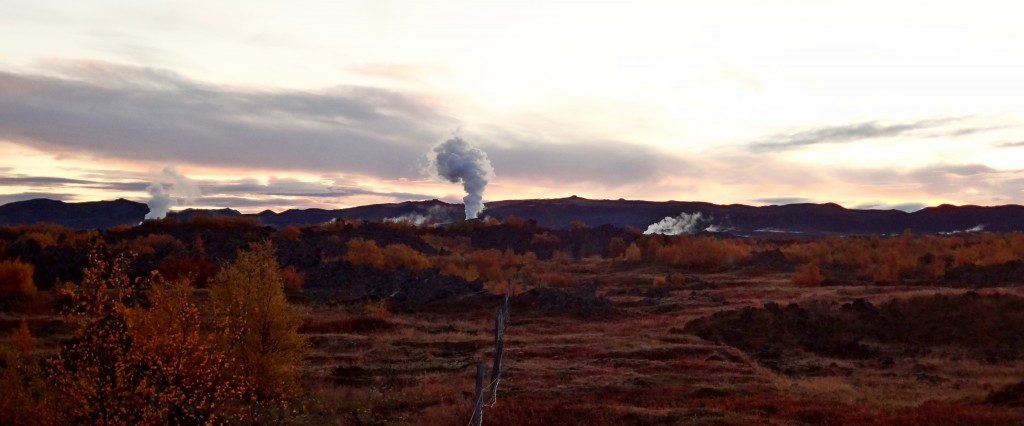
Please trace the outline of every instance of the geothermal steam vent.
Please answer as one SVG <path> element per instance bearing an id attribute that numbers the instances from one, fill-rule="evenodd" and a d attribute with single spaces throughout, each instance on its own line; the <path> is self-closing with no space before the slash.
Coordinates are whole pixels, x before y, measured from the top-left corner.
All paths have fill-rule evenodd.
<path id="1" fill-rule="evenodd" d="M 475 219 L 484 208 L 482 201 L 483 192 L 490 179 L 495 175 L 490 162 L 484 152 L 458 137 L 455 137 L 433 147 L 428 155 L 429 161 L 429 172 L 434 176 L 455 183 L 461 182 L 466 193 L 463 199 L 465 207 L 466 219 Z"/>

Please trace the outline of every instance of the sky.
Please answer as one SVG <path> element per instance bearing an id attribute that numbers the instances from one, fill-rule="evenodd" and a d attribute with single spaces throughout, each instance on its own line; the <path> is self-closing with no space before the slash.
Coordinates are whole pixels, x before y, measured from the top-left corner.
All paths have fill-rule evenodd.
<path id="1" fill-rule="evenodd" d="M 462 186 L 428 176 L 426 156 L 432 147 L 456 135 L 486 152 L 495 172 L 484 194 L 484 200 L 567 197 L 701 201 L 758 205 L 832 201 L 847 207 L 912 210 L 940 204 L 1024 204 L 1024 27 L 1019 24 L 1019 3 L 1008 1 L 623 1 L 278 1 L 2 0 L 0 8 L 0 203 L 43 197 L 75 202 L 122 198 L 146 202 L 151 183 L 163 183 L 180 207 L 232 208 L 245 212 L 294 208 L 334 208 L 435 198 L 460 203 Z"/>

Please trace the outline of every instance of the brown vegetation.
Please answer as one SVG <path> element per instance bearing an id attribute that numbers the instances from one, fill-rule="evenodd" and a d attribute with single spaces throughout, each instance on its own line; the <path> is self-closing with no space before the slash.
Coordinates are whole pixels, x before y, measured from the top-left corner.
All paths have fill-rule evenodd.
<path id="1" fill-rule="evenodd" d="M 8 298 L 14 296 L 30 296 L 34 294 L 36 290 L 33 279 L 34 271 L 33 265 L 17 260 L 8 260 L 4 261 L 0 261 L 0 299 Z"/>
<path id="2" fill-rule="evenodd" d="M 636 230 L 575 225 L 569 230 L 551 230 L 514 218 L 432 226 L 339 220 L 328 224 L 271 230 L 247 220 L 199 218 L 187 221 L 163 220 L 95 232 L 40 225 L 0 228 L 0 277 L 7 266 L 17 278 L 0 305 L 0 424 L 455 424 L 468 422 L 475 363 L 493 354 L 493 311 L 507 289 L 513 289 L 501 394 L 484 412 L 484 424 L 1011 424 L 1023 417 L 1020 370 L 1024 367 L 1024 337 L 1014 325 L 1024 321 L 1024 235 L 984 234 L 745 239 L 696 236 L 642 235 Z M 29 280 L 40 288 L 34 296 L 20 285 Z"/>

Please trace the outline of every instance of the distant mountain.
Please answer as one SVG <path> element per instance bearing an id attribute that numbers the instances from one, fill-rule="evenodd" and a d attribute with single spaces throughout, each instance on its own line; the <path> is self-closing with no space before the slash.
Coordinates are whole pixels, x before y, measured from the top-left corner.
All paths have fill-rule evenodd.
<path id="1" fill-rule="evenodd" d="M 700 214 L 702 219 L 697 222 L 696 231 L 712 230 L 744 235 L 759 235 L 777 233 L 805 234 L 895 234 L 910 228 L 914 233 L 951 233 L 982 230 L 1003 232 L 1010 231 L 1024 231 L 1024 206 L 1010 205 L 988 207 L 943 205 L 924 209 L 910 213 L 898 210 L 869 210 L 847 209 L 834 203 L 774 205 L 758 207 L 743 205 L 718 205 L 704 202 L 604 200 L 592 200 L 575 197 L 559 199 L 503 201 L 488 203 L 485 213 L 499 218 L 510 215 L 536 220 L 539 224 L 553 228 L 567 228 L 572 221 L 577 220 L 591 227 L 607 224 L 619 227 L 632 226 L 645 231 L 649 226 L 666 218 Z"/>
<path id="2" fill-rule="evenodd" d="M 1024 207 L 1016 205 L 986 207 L 941 205 L 910 213 L 897 210 L 867 210 L 847 209 L 835 204 L 796 204 L 755 207 L 743 205 L 718 205 L 704 202 L 608 200 L 591 200 L 573 196 L 559 199 L 497 201 L 488 203 L 484 215 L 500 218 L 514 216 L 535 221 L 540 225 L 556 229 L 566 229 L 575 220 L 592 227 L 608 224 L 618 227 L 632 226 L 643 230 L 664 219 L 686 215 L 693 232 L 709 231 L 726 232 L 738 235 L 795 234 L 897 234 L 908 228 L 917 233 L 948 233 L 983 230 L 990 231 L 1024 231 Z M 464 205 L 432 200 L 362 206 L 336 210 L 314 209 L 295 209 L 277 213 L 269 210 L 255 214 L 243 214 L 231 209 L 208 210 L 190 209 L 170 213 L 169 217 L 186 220 L 199 215 L 256 217 L 265 225 L 278 228 L 289 225 L 323 223 L 338 218 L 373 220 L 398 219 L 416 222 L 450 223 L 464 218 Z M 50 222 L 76 228 L 103 228 L 115 225 L 140 223 L 149 209 L 145 204 L 124 200 L 76 203 L 40 199 L 0 205 L 0 225 L 39 222 Z"/>
<path id="3" fill-rule="evenodd" d="M 462 204 L 450 204 L 435 199 L 424 201 L 413 201 L 398 203 L 369 205 L 335 210 L 313 209 L 291 209 L 278 214 L 268 210 L 255 215 L 265 224 L 276 227 L 281 227 L 292 224 L 303 224 L 324 223 L 336 218 L 369 220 L 402 219 L 411 221 L 422 220 L 430 220 L 436 223 L 448 223 L 464 218 L 464 208 Z"/>
<path id="4" fill-rule="evenodd" d="M 42 222 L 59 224 L 68 227 L 82 229 L 89 229 L 106 228 L 117 225 L 128 224 L 134 225 L 142 222 L 145 216 L 150 210 L 146 204 L 120 199 L 112 201 L 105 201 L 74 203 L 67 203 L 60 201 L 45 199 L 34 199 L 25 201 L 13 202 L 0 206 L 0 225 L 12 225 Z"/>

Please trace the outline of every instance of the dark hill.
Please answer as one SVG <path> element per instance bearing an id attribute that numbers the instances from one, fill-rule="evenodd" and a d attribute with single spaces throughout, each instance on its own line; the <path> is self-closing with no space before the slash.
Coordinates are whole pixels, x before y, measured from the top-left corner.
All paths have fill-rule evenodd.
<path id="1" fill-rule="evenodd" d="M 122 199 L 107 201 L 72 203 L 46 199 L 35 199 L 25 201 L 13 202 L 0 206 L 0 225 L 12 225 L 42 222 L 57 224 L 73 228 L 85 229 L 102 228 L 125 224 L 137 224 L 142 222 L 149 209 L 147 205 Z"/>
<path id="2" fill-rule="evenodd" d="M 559 199 L 498 201 L 487 203 L 485 215 L 501 218 L 512 216 L 534 220 L 539 225 L 554 229 L 566 229 L 575 220 L 593 228 L 606 224 L 618 227 L 632 226 L 643 230 L 667 217 L 700 214 L 702 218 L 696 231 L 711 230 L 746 235 L 778 233 L 801 234 L 897 234 L 908 228 L 917 233 L 947 233 L 974 230 L 997 231 L 1024 231 L 1024 207 L 1016 205 L 986 207 L 941 205 L 910 213 L 897 210 L 865 210 L 847 209 L 835 204 L 797 204 L 756 207 L 744 205 L 718 205 L 704 202 L 609 200 L 592 200 L 573 196 Z M 402 219 L 412 222 L 448 223 L 462 220 L 464 206 L 435 200 L 361 206 L 335 210 L 313 209 L 295 209 L 277 213 L 269 210 L 249 216 L 230 209 L 210 210 L 187 210 L 171 213 L 171 217 L 186 219 L 199 215 L 256 217 L 265 225 L 279 228 L 287 225 L 323 223 L 338 218 L 371 220 Z M 39 222 L 50 222 L 76 228 L 102 228 L 120 224 L 140 223 L 149 209 L 145 204 L 124 200 L 76 203 L 40 199 L 0 205 L 0 225 Z"/>
<path id="3" fill-rule="evenodd" d="M 424 201 L 411 201 L 399 203 L 369 205 L 335 210 L 313 209 L 293 209 L 278 213 L 267 210 L 256 215 L 263 223 L 270 226 L 279 227 L 295 224 L 308 224 L 323 223 L 337 218 L 371 220 L 402 219 L 413 221 L 420 219 L 428 219 L 436 223 L 448 223 L 464 218 L 464 207 L 460 204 L 450 204 L 435 199 Z"/>

